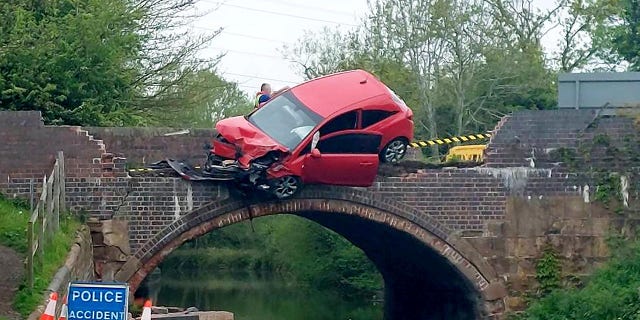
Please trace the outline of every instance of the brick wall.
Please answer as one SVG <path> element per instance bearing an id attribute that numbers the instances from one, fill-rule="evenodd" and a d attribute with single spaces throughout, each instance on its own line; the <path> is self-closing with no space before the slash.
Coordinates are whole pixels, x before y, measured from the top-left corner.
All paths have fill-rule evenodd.
<path id="1" fill-rule="evenodd" d="M 467 234 L 482 233 L 488 221 L 504 219 L 507 190 L 498 179 L 488 175 L 465 169 L 450 169 L 448 170 L 426 170 L 422 172 L 404 177 L 391 177 L 380 179 L 370 190 L 414 207 L 437 220 L 453 230 L 460 230 Z"/>
<path id="2" fill-rule="evenodd" d="M 86 177 L 93 173 L 93 169 L 99 168 L 99 164 L 94 164 L 92 159 L 100 159 L 101 154 L 105 151 L 101 142 L 93 139 L 79 127 L 70 126 L 56 127 L 43 125 L 39 112 L 16 112 L 0 111 L 0 154 L 2 158 L 0 162 L 0 190 L 10 195 L 22 196 L 29 194 L 29 183 L 32 178 L 37 186 L 42 180 L 45 174 L 50 175 L 58 151 L 64 151 L 68 177 Z"/>
<path id="3" fill-rule="evenodd" d="M 113 218 L 128 221 L 131 246 L 134 252 L 151 237 L 185 214 L 209 202 L 228 197 L 227 189 L 223 185 L 203 182 L 195 182 L 191 183 L 179 178 L 145 177 L 131 177 L 127 186 L 127 195 Z"/>
<path id="4" fill-rule="evenodd" d="M 205 159 L 205 151 L 203 147 L 205 144 L 210 143 L 215 134 L 215 130 L 197 129 L 147 128 L 113 128 L 87 127 L 86 130 L 97 139 L 102 140 L 110 153 L 125 155 L 129 164 L 134 165 L 147 164 L 167 158 L 186 160 L 192 163 L 200 163 Z"/>
<path id="5" fill-rule="evenodd" d="M 518 170 L 538 173 L 528 177 L 526 187 L 515 190 L 518 195 L 535 197 L 567 194 L 581 195 L 588 184 L 592 197 L 603 173 L 616 172 L 627 177 L 631 181 L 640 181 L 640 129 L 632 117 L 620 116 L 601 116 L 598 110 L 567 110 L 524 111 L 505 116 L 500 122 L 487 147 L 485 168 L 476 169 L 495 176 Z M 640 189 L 640 183 L 630 183 L 629 192 L 637 194 Z"/>

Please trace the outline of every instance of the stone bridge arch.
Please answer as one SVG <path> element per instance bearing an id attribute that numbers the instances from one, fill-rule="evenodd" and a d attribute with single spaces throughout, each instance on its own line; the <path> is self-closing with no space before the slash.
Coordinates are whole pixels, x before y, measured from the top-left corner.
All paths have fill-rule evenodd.
<path id="1" fill-rule="evenodd" d="M 429 216 L 405 204 L 359 188 L 307 186 L 297 197 L 286 200 L 251 200 L 235 197 L 212 201 L 182 216 L 155 235 L 137 250 L 116 274 L 116 280 L 129 282 L 133 293 L 148 275 L 174 250 L 187 241 L 196 238 L 216 229 L 251 219 L 276 214 L 294 214 L 314 221 L 342 235 L 355 245 L 361 248 L 382 274 L 385 284 L 385 319 L 470 319 L 470 312 L 476 319 L 487 319 L 502 312 L 504 305 L 503 299 L 506 294 L 502 282 L 493 268 L 471 245 L 453 231 Z M 456 303 L 447 306 L 448 299 L 455 299 Z"/>

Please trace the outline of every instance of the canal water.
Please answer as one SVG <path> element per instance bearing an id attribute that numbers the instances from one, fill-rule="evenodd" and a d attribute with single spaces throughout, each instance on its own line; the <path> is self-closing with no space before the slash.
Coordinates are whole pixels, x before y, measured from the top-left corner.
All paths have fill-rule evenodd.
<path id="1" fill-rule="evenodd" d="M 361 299 L 361 301 L 349 301 L 336 292 L 330 291 L 315 291 L 296 287 L 290 284 L 284 279 L 272 275 L 242 274 L 217 273 L 205 274 L 196 274 L 189 276 L 177 276 L 163 270 L 162 274 L 153 285 L 157 298 L 157 305 L 188 307 L 192 306 L 202 310 L 232 311 L 235 320 L 374 320 L 382 320 L 382 305 L 368 299 Z"/>

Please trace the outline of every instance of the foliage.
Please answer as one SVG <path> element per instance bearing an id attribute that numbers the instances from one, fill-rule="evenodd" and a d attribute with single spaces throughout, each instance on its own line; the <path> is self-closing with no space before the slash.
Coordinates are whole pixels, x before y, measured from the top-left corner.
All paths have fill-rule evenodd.
<path id="1" fill-rule="evenodd" d="M 205 247 L 207 248 L 187 249 L 182 249 L 172 254 L 163 261 L 163 268 L 174 270 L 179 274 L 209 273 L 215 270 L 217 272 L 225 272 L 242 270 L 244 272 L 252 272 L 273 271 L 272 258 L 267 255 L 264 250 L 256 249 Z"/>
<path id="2" fill-rule="evenodd" d="M 553 290 L 559 288 L 560 284 L 560 266 L 557 254 L 552 246 L 548 245 L 544 248 L 542 257 L 537 261 L 536 268 L 536 278 L 540 285 L 540 295 L 546 295 Z"/>
<path id="3" fill-rule="evenodd" d="M 617 56 L 629 63 L 629 67 L 632 71 L 636 71 L 640 70 L 640 32 L 638 25 L 640 22 L 640 3 L 636 0 L 619 0 L 614 2 L 618 10 L 614 12 L 618 14 L 610 18 L 613 22 L 605 29 L 603 33 L 609 36 L 611 51 Z"/>
<path id="4" fill-rule="evenodd" d="M 242 91 L 238 88 L 237 84 L 225 81 L 211 67 L 191 72 L 184 76 L 182 85 L 167 90 L 166 95 L 153 102 L 152 116 L 156 124 L 169 124 L 174 127 L 211 128 L 219 120 L 227 117 L 245 114 L 251 111 L 253 107 L 251 103 Z"/>
<path id="5" fill-rule="evenodd" d="M 171 272 L 182 273 L 216 270 L 251 271 L 274 271 L 289 278 L 302 287 L 318 289 L 336 288 L 347 297 L 363 296 L 371 298 L 382 286 L 382 279 L 376 269 L 360 249 L 355 247 L 341 236 L 313 222 L 289 215 L 278 215 L 258 219 L 251 222 L 238 223 L 207 234 L 184 245 L 169 256 L 160 267 Z"/>
<path id="6" fill-rule="evenodd" d="M 278 219 L 279 221 L 271 226 L 272 232 L 269 241 L 269 247 L 277 262 L 283 265 L 285 269 L 301 282 L 317 289 L 337 288 L 343 292 L 357 293 L 369 297 L 381 288 L 382 279 L 378 272 L 360 249 L 354 246 L 341 236 L 315 223 L 292 216 L 285 216 Z"/>
<path id="7" fill-rule="evenodd" d="M 220 31 L 196 37 L 179 29 L 198 16 L 189 13 L 196 0 L 73 0 L 37 2 L 21 0 L 0 3 L 0 110 L 41 110 L 45 124 L 58 124 L 96 126 L 126 126 L 172 124 L 181 119 L 180 125 L 195 123 L 199 126 L 210 126 L 214 118 L 211 114 L 224 115 L 247 102 L 236 87 L 215 75 L 214 67 L 219 58 L 203 59 L 196 56 L 200 49 L 211 41 Z M 225 110 L 210 111 L 223 105 Z M 186 119 L 179 117 L 179 113 L 185 113 Z"/>
<path id="8" fill-rule="evenodd" d="M 540 319 L 553 320 L 591 320 L 599 319 L 640 320 L 640 297 L 638 293 L 640 286 L 640 241 L 627 241 L 618 241 L 618 246 L 610 245 L 612 252 L 612 259 L 601 268 L 595 271 L 583 289 L 561 289 L 555 290 L 545 297 L 533 303 L 519 319 L 534 320 Z"/>
<path id="9" fill-rule="evenodd" d="M 86 0 L 76 5 L 76 1 L 37 2 L 25 1 L 2 3 L 2 26 L 0 33 L 3 51 L 0 57 L 0 105 L 2 109 L 17 110 L 41 110 L 46 123 L 85 124 L 89 125 L 108 124 L 132 124 L 125 110 L 131 106 L 127 104 L 135 95 L 135 87 L 130 86 L 136 76 L 136 70 L 126 65 L 137 53 L 141 40 L 135 33 L 137 16 L 125 2 L 118 0 Z"/>
<path id="10" fill-rule="evenodd" d="M 61 230 L 55 234 L 52 239 L 44 248 L 44 252 L 43 265 L 36 266 L 35 271 L 35 278 L 33 290 L 23 283 L 16 294 L 14 302 L 14 308 L 26 319 L 29 314 L 42 302 L 42 292 L 48 286 L 54 275 L 64 262 L 73 240 L 79 225 L 71 216 L 62 214 L 60 224 Z M 15 250 L 23 256 L 27 253 L 27 236 L 26 232 L 29 218 L 29 209 L 24 206 L 16 206 L 6 199 L 0 199 L 0 243 L 9 247 Z"/>

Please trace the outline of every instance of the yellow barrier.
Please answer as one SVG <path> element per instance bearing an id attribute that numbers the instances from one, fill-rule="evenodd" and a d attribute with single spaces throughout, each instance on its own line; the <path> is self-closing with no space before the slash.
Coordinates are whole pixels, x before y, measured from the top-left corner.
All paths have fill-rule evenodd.
<path id="1" fill-rule="evenodd" d="M 448 162 L 457 158 L 463 161 L 468 161 L 481 162 L 483 159 L 483 155 L 485 148 L 486 150 L 486 145 L 466 145 L 462 146 L 456 146 L 451 148 L 448 153 L 446 157 L 445 161 Z"/>

